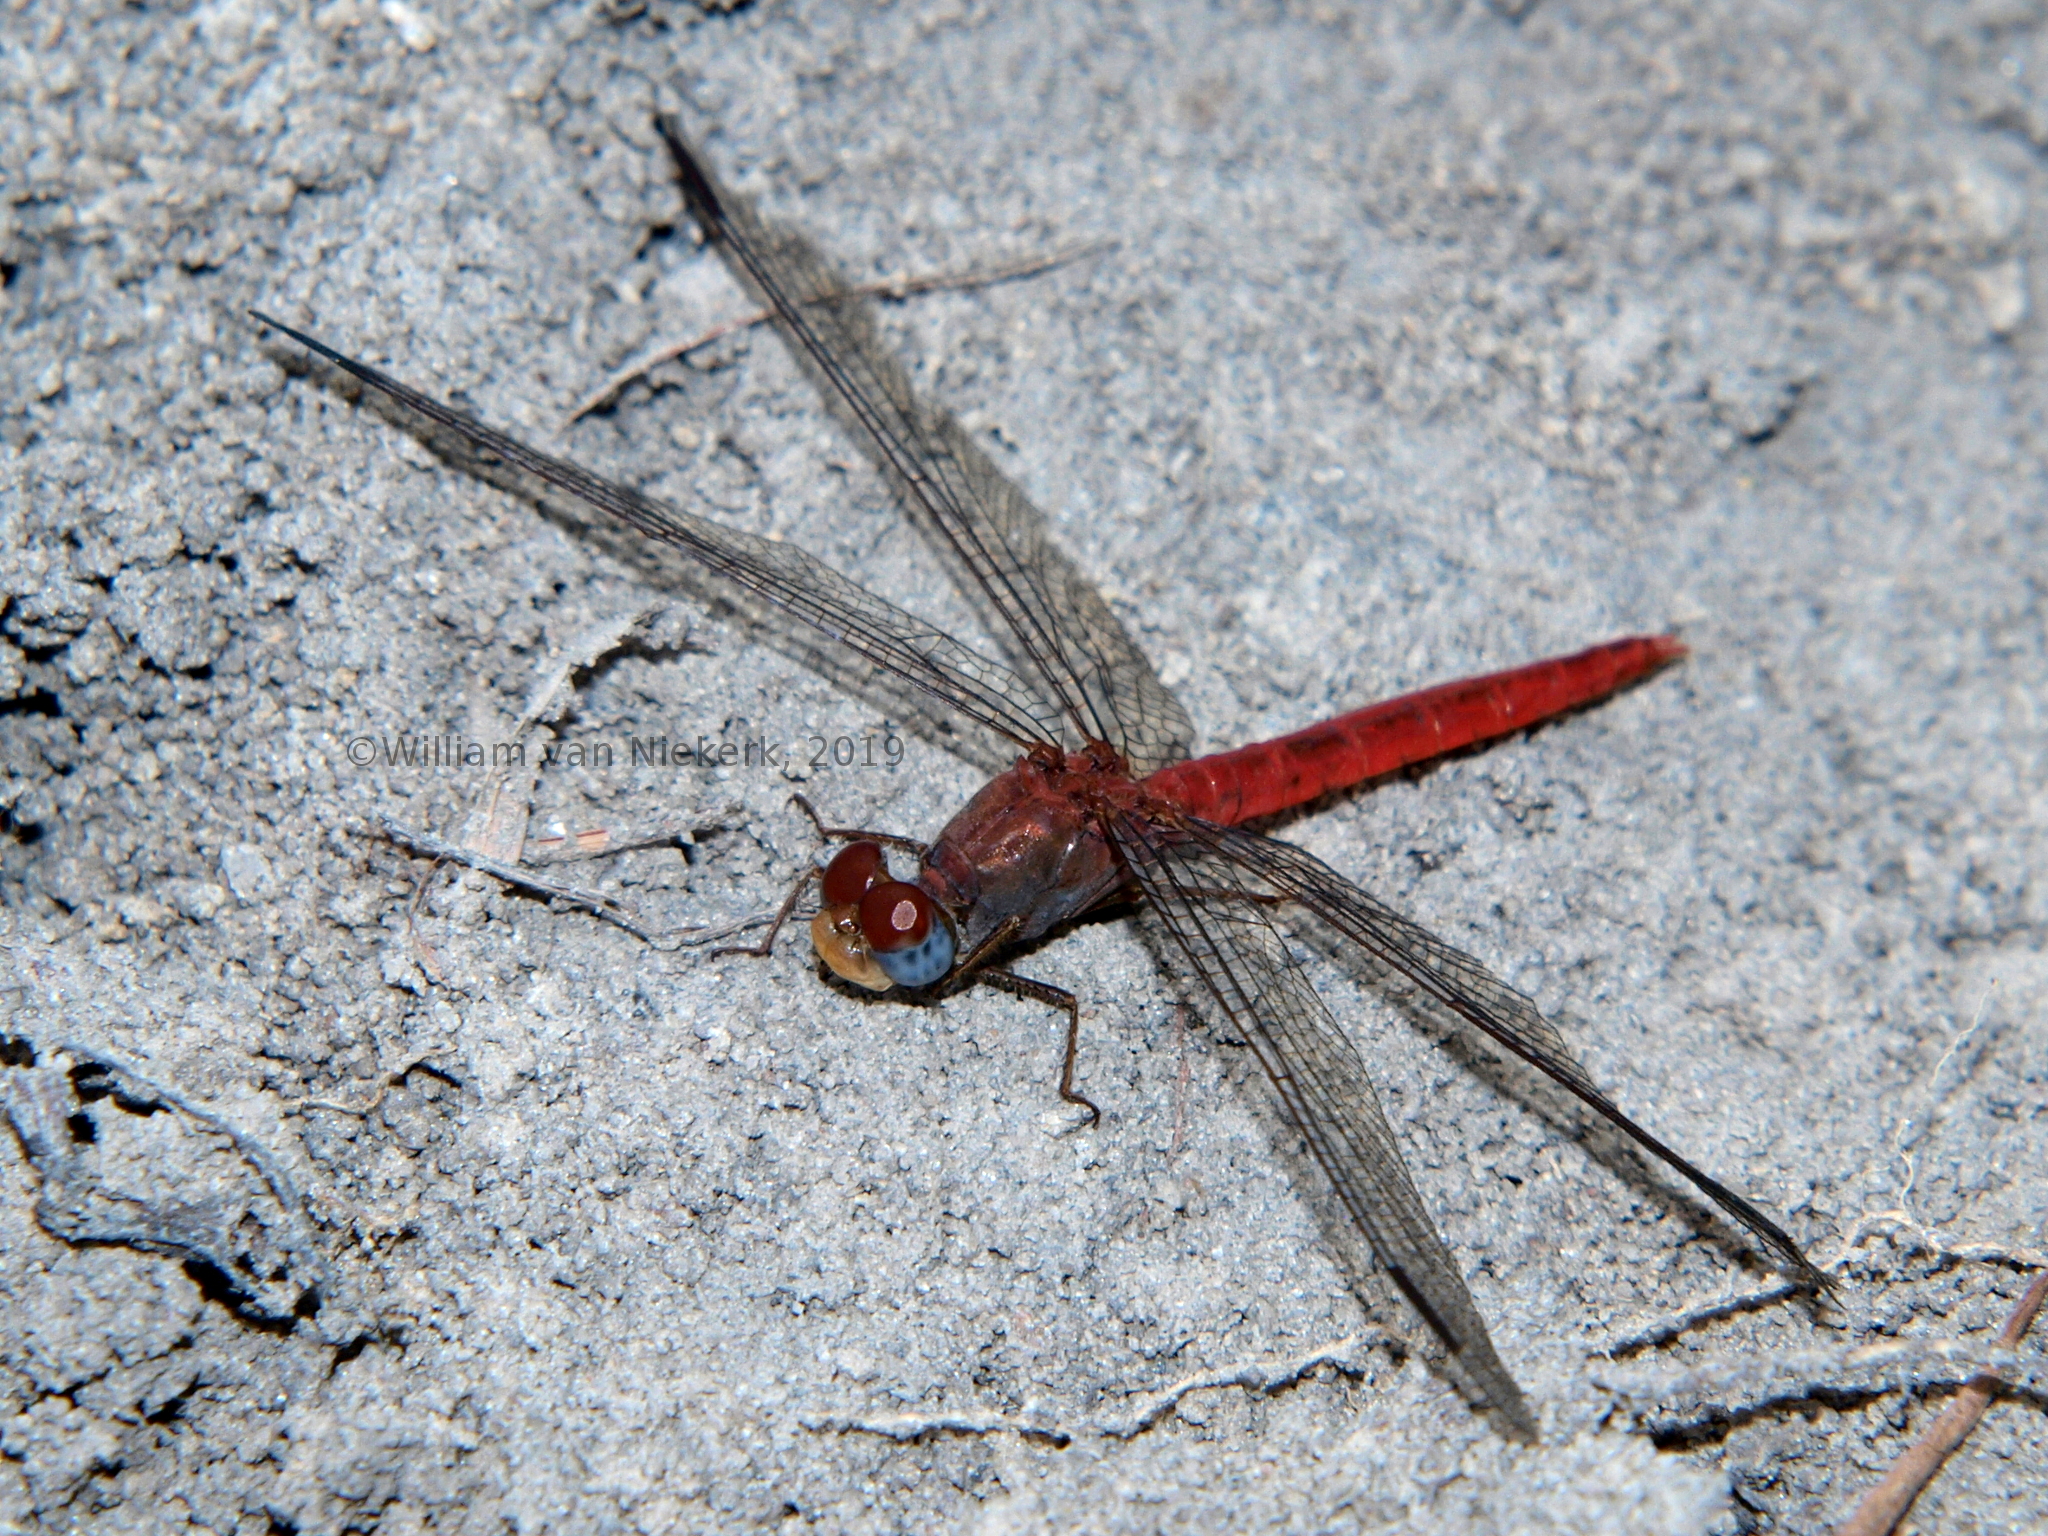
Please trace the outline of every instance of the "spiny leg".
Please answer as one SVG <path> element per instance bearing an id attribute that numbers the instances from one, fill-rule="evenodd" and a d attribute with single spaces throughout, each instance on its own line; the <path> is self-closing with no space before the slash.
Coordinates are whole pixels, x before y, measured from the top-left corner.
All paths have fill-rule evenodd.
<path id="1" fill-rule="evenodd" d="M 1065 1011 L 1069 1018 L 1059 1092 L 1063 1100 L 1085 1107 L 1091 1115 L 1091 1126 L 1100 1123 L 1100 1108 L 1073 1088 L 1078 1047 L 1079 1012 L 1076 996 L 1067 990 L 990 965 L 990 958 L 1014 941 L 1022 920 L 1014 915 L 1006 919 L 966 957 L 959 962 L 937 991 L 937 996 L 947 996 L 981 980 L 1016 994 Z"/>
<path id="2" fill-rule="evenodd" d="M 765 959 L 771 957 L 776 939 L 808 887 L 823 873 L 814 866 L 808 866 L 793 883 L 761 942 L 752 946 L 725 946 L 711 950 L 708 957 L 716 958 L 728 955 L 739 955 Z"/>
<path id="3" fill-rule="evenodd" d="M 968 954 L 957 962 L 953 970 L 941 985 L 941 995 L 946 995 L 969 984 L 997 952 L 1011 944 L 1022 927 L 1022 919 L 1014 915 L 1006 918 Z"/>
<path id="4" fill-rule="evenodd" d="M 1079 1013 L 1077 999 L 1071 991 L 999 968 L 985 966 L 975 974 L 973 979 L 1065 1011 L 1067 1015 L 1066 1039 L 1059 1088 L 1060 1098 L 1087 1110 L 1091 1117 L 1091 1128 L 1099 1125 L 1102 1113 L 1093 1102 L 1074 1088 L 1078 1048 Z"/>
<path id="5" fill-rule="evenodd" d="M 927 844 L 898 835 L 869 829 L 834 827 L 828 827 L 805 796 L 798 794 L 792 796 L 792 803 L 804 811 L 813 823 L 823 841 L 871 841 L 906 850 L 921 860 L 929 849 Z"/>

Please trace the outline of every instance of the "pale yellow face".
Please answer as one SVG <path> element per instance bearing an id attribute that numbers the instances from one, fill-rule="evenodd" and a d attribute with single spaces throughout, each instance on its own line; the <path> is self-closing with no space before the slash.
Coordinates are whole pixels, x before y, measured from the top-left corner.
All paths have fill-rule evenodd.
<path id="1" fill-rule="evenodd" d="M 811 936 L 818 955 L 835 974 L 857 985 L 880 992 L 891 989 L 895 984 L 877 962 L 861 931 L 857 905 L 849 903 L 822 909 L 811 921 Z"/>

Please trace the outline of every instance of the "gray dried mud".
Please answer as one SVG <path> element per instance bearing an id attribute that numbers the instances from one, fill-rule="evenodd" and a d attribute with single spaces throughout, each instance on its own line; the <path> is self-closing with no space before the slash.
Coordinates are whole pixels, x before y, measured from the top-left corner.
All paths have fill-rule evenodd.
<path id="1" fill-rule="evenodd" d="M 2041 1345 L 1995 1358 L 1992 1335 L 2048 1246 L 2048 575 L 2042 325 L 2031 297 L 2048 224 L 2048 20 L 2036 5 L 1277 5 L 371 4 L 26 4 L 0 16 L 0 1109 L 0 1531 L 1824 1531 L 1984 1362 L 2016 1383 L 1911 1517 L 1922 1532 L 2048 1526 Z M 1102 239 L 1112 248 L 1034 279 L 882 306 L 889 341 L 1041 504 L 1216 746 L 1256 738 L 1398 690 L 1666 625 L 1694 647 L 1685 665 L 1603 707 L 1431 772 L 1313 807 L 1282 830 L 1532 993 L 1625 1106 L 1777 1214 L 1841 1285 L 1831 1309 L 1785 1301 L 1735 1236 L 1542 1117 L 1511 1075 L 1421 1032 L 1319 959 L 1318 984 L 1366 1049 L 1429 1202 L 1544 1427 L 1537 1448 L 1502 1441 L 1348 1292 L 1265 1124 L 1236 1089 L 1246 1054 L 1183 1008 L 1129 921 L 1091 923 L 1038 949 L 1027 969 L 1085 997 L 1082 1085 L 1105 1113 L 1093 1132 L 1056 1095 L 1058 1020 L 987 990 L 919 1009 L 829 989 L 795 945 L 765 963 L 667 947 L 396 847 L 377 820 L 460 836 L 486 780 L 432 748 L 501 743 L 536 699 L 553 760 L 503 792 L 495 832 L 655 834 L 648 849 L 550 872 L 604 890 L 662 933 L 770 907 L 815 845 L 792 791 L 839 819 L 929 836 L 978 781 L 972 768 L 630 558 L 453 467 L 244 318 L 259 304 L 537 441 L 737 526 L 785 537 L 974 640 L 981 633 L 771 335 L 730 336 L 570 427 L 570 406 L 633 355 L 737 314 L 741 296 L 687 228 L 648 121 L 679 109 L 726 176 L 861 277 L 964 269 Z M 779 749 L 711 768 L 672 751 L 699 740 Z"/>

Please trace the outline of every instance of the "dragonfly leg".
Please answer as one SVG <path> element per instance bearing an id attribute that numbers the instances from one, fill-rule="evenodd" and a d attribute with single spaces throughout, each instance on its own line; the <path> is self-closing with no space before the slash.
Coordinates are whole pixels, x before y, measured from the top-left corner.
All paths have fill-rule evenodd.
<path id="1" fill-rule="evenodd" d="M 733 954 L 759 958 L 770 958 L 776 938 L 807 889 L 822 871 L 808 866 L 792 885 L 761 942 L 752 946 L 725 946 L 709 951 L 710 959 Z"/>
<path id="2" fill-rule="evenodd" d="M 1061 1010 L 1067 1014 L 1067 1028 L 1059 1091 L 1061 1099 L 1087 1110 L 1091 1117 L 1091 1128 L 1100 1124 L 1101 1112 L 1093 1102 L 1074 1088 L 1078 1047 L 1079 1014 L 1077 997 L 1070 991 L 996 967 L 985 967 L 975 974 L 974 979 Z"/>
<path id="3" fill-rule="evenodd" d="M 953 970 L 940 986 L 942 996 L 964 987 L 982 974 L 995 954 L 1012 943 L 1022 926 L 1022 919 L 1014 915 L 1005 919 L 969 953 L 958 961 Z"/>
<path id="4" fill-rule="evenodd" d="M 1014 916 L 1006 919 L 963 960 L 940 987 L 938 995 L 944 996 L 979 981 L 1064 1011 L 1069 1018 L 1059 1092 L 1062 1099 L 1085 1108 L 1091 1114 L 1091 1126 L 1099 1124 L 1101 1114 L 1097 1105 L 1073 1088 L 1078 1048 L 1079 1011 L 1076 996 L 1068 990 L 988 964 L 992 956 L 1013 942 L 1022 920 Z"/>
<path id="5" fill-rule="evenodd" d="M 792 802 L 810 818 L 821 838 L 826 841 L 872 841 L 906 850 L 921 860 L 929 850 L 927 844 L 895 834 L 860 828 L 828 827 L 805 796 L 798 794 L 792 796 Z"/>

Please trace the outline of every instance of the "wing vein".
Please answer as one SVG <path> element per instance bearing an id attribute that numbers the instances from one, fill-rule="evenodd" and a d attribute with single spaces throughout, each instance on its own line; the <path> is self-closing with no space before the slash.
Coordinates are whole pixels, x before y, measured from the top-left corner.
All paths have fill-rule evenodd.
<path id="1" fill-rule="evenodd" d="M 1188 832 L 1216 854 L 1255 874 L 1275 893 L 1302 906 L 1387 969 L 1404 977 L 1424 994 L 1557 1083 L 1693 1185 L 1754 1236 L 1811 1287 L 1825 1288 L 1826 1282 L 1794 1240 L 1756 1206 L 1704 1172 L 1628 1116 L 1592 1080 L 1563 1039 L 1526 996 L 1496 977 L 1474 958 L 1446 944 L 1382 904 L 1303 849 L 1238 828 L 1225 827 L 1185 817 Z"/>
<path id="2" fill-rule="evenodd" d="M 1141 775 L 1188 755 L 1194 735 L 1185 713 L 1095 590 L 1047 536 L 1043 517 L 945 410 L 918 398 L 901 366 L 879 346 L 868 311 L 806 242 L 761 222 L 746 202 L 722 188 L 670 121 L 660 118 L 656 124 L 668 146 L 693 215 L 775 314 L 785 338 L 869 446 L 900 500 L 950 563 L 964 592 L 989 607 L 1019 667 L 1037 677 L 1075 734 L 1070 747 L 1090 738 L 1111 742 Z"/>

